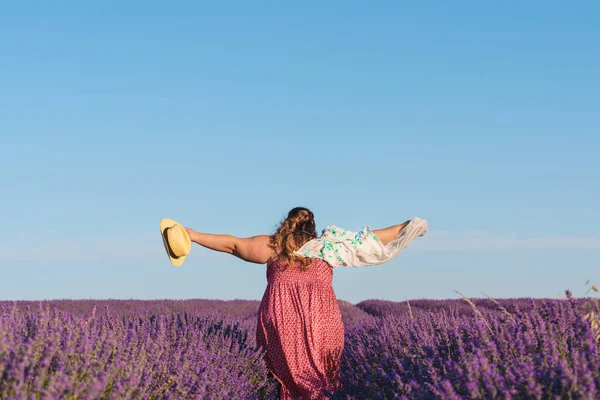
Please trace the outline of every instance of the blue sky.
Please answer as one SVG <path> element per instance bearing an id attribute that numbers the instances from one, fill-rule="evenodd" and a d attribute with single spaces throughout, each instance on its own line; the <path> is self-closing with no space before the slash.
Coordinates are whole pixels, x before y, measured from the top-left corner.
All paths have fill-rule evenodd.
<path id="1" fill-rule="evenodd" d="M 336 268 L 333 286 L 338 298 L 355 303 L 365 299 L 457 298 L 454 288 L 471 297 L 558 297 L 568 288 L 582 296 L 587 278 L 600 283 L 599 183 L 600 105 L 598 3 L 508 2 L 493 4 L 480 2 L 403 4 L 396 2 L 310 2 L 281 4 L 273 2 L 107 2 L 97 3 L 8 3 L 0 11 L 0 200 L 3 222 L 0 226 L 0 299 L 103 298 L 187 298 L 260 299 L 266 286 L 265 268 L 195 246 L 182 268 L 170 266 L 158 230 L 160 220 L 167 216 L 199 231 L 247 236 L 272 232 L 290 208 L 301 204 L 315 211 L 318 229 L 332 223 L 355 231 L 366 224 L 376 229 L 418 216 L 429 220 L 430 232 L 389 263 L 367 268 Z"/>

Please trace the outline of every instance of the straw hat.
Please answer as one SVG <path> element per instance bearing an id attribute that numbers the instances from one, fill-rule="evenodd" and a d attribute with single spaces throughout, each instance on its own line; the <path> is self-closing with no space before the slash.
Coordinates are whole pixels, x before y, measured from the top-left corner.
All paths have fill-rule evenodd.
<path id="1" fill-rule="evenodd" d="M 173 265 L 178 266 L 182 265 L 186 257 L 189 253 L 191 249 L 191 241 L 188 234 L 182 226 L 174 220 L 167 218 L 161 220 L 160 225 L 161 236 L 168 256 Z"/>

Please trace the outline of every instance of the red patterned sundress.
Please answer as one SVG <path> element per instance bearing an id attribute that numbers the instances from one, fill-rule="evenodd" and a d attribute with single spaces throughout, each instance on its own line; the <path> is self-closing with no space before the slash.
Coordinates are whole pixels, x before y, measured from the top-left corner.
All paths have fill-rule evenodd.
<path id="1" fill-rule="evenodd" d="M 281 384 L 280 399 L 284 400 L 299 399 L 327 399 L 340 385 L 339 377 L 341 357 L 344 345 L 344 327 L 340 310 L 332 284 L 333 269 L 325 260 L 314 258 L 308 270 L 303 272 L 301 264 L 297 262 L 284 271 L 284 264 L 276 259 L 267 264 L 267 286 L 259 308 L 256 336 L 258 347 L 266 349 L 265 360 L 268 368 Z"/>

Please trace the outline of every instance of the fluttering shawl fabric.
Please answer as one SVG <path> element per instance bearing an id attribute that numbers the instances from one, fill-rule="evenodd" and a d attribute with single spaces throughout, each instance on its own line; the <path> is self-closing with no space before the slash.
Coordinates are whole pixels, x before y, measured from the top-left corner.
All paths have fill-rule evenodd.
<path id="1" fill-rule="evenodd" d="M 297 255 L 324 260 L 333 267 L 360 267 L 376 265 L 387 262 L 397 256 L 399 252 L 406 248 L 412 240 L 427 233 L 428 229 L 428 221 L 414 216 L 409 222 L 399 233 L 397 237 L 386 245 L 365 225 L 360 232 L 354 232 L 332 225 L 327 226 L 320 237 L 309 241 L 296 252 Z"/>

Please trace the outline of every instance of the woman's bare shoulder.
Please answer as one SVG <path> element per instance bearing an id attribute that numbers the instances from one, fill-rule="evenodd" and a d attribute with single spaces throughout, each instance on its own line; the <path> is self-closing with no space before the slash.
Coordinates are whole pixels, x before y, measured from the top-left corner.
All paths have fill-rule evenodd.
<path id="1" fill-rule="evenodd" d="M 234 255 L 244 260 L 249 262 L 263 264 L 268 262 L 272 258 L 274 251 L 270 244 L 270 235 L 257 235 L 247 238 L 237 239 L 234 252 Z"/>

